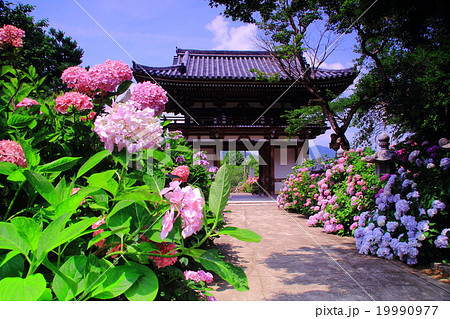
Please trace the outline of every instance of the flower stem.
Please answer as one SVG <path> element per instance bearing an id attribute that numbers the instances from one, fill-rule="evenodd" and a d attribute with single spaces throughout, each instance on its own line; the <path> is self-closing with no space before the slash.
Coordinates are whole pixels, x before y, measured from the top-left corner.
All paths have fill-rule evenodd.
<path id="1" fill-rule="evenodd" d="M 4 219 L 5 220 L 7 220 L 7 216 L 8 217 L 11 210 L 16 200 L 18 195 L 23 187 L 23 186 L 25 183 L 25 181 L 21 182 L 12 199 L 5 214 Z"/>

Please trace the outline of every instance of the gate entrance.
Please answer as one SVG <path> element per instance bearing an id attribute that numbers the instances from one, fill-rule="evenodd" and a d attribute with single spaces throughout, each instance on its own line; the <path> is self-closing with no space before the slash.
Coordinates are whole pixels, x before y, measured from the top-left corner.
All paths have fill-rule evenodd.
<path id="1" fill-rule="evenodd" d="M 195 149 L 206 150 L 215 166 L 220 166 L 220 151 L 237 150 L 258 151 L 260 156 L 259 178 L 261 186 L 270 194 L 275 194 L 279 189 L 282 181 L 291 170 L 292 166 L 308 158 L 308 141 L 323 133 L 329 128 L 325 125 L 309 125 L 289 140 L 285 130 L 287 124 L 285 119 L 281 117 L 285 112 L 306 105 L 314 98 L 300 82 L 294 82 L 281 69 L 269 52 L 263 51 L 235 51 L 187 50 L 177 48 L 171 67 L 152 67 L 140 65 L 133 62 L 133 73 L 137 82 L 149 81 L 156 82 L 168 92 L 169 101 L 166 105 L 166 119 L 170 120 L 169 129 L 180 130 Z M 316 81 L 318 86 L 338 94 L 342 93 L 353 81 L 357 75 L 353 69 L 333 70 L 318 69 Z M 255 69 L 268 75 L 279 74 L 279 82 L 258 81 Z"/>

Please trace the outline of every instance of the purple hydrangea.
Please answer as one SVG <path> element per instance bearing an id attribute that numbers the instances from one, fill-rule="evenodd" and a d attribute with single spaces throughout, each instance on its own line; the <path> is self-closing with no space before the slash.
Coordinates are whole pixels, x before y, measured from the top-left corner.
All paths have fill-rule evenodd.
<path id="1" fill-rule="evenodd" d="M 440 162 L 440 167 L 444 168 L 443 169 L 443 170 L 447 170 L 450 166 L 450 158 L 445 157 L 447 158 L 442 158 Z"/>
<path id="2" fill-rule="evenodd" d="M 391 233 L 395 231 L 398 226 L 398 222 L 394 221 L 390 221 L 386 223 L 386 225 L 387 231 Z"/>
<path id="3" fill-rule="evenodd" d="M 445 203 L 441 202 L 440 200 L 437 200 L 433 201 L 433 208 L 439 210 L 443 211 L 444 210 L 446 206 Z"/>
<path id="4" fill-rule="evenodd" d="M 439 248 L 447 248 L 449 245 L 447 233 L 448 232 L 450 231 L 450 228 L 445 228 L 447 229 L 444 229 L 434 242 L 436 247 Z"/>

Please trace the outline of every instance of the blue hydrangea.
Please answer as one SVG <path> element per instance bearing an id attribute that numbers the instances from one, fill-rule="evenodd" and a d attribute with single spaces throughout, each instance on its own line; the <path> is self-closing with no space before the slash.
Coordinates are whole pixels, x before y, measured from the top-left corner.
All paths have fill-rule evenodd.
<path id="1" fill-rule="evenodd" d="M 438 210 L 442 210 L 440 211 L 444 210 L 446 206 L 445 203 L 444 203 L 439 200 L 435 200 L 434 202 L 433 200 L 433 208 L 437 209 Z"/>
<path id="2" fill-rule="evenodd" d="M 425 231 L 426 233 L 429 229 L 429 220 L 423 220 L 417 223 L 417 230 L 424 233 Z"/>
<path id="3" fill-rule="evenodd" d="M 377 221 L 377 225 L 382 227 L 385 226 L 386 222 L 386 216 L 381 215 L 383 216 L 378 216 Z"/>
<path id="4" fill-rule="evenodd" d="M 391 233 L 395 231 L 398 226 L 398 222 L 394 221 L 388 221 L 386 225 L 387 231 Z"/>
<path id="5" fill-rule="evenodd" d="M 443 169 L 443 170 L 447 170 L 450 166 L 450 158 L 442 158 L 440 162 L 440 167 L 444 168 Z"/>

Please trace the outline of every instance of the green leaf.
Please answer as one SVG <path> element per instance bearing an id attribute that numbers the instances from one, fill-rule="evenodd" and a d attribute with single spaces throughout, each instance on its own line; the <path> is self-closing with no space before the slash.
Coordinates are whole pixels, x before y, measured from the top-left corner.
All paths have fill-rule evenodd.
<path id="1" fill-rule="evenodd" d="M 53 249 L 57 247 L 62 244 L 70 242 L 82 235 L 84 231 L 95 223 L 98 219 L 97 217 L 93 217 L 91 218 L 82 220 L 76 223 L 75 223 L 64 229 L 58 234 L 57 235 L 54 241 L 51 249 Z"/>
<path id="2" fill-rule="evenodd" d="M 70 169 L 78 162 L 81 157 L 63 157 L 47 164 L 38 167 L 37 171 L 45 173 L 58 172 L 60 172 L 65 171 Z"/>
<path id="3" fill-rule="evenodd" d="M 15 70 L 12 66 L 8 65 L 4 65 L 6 66 L 2 66 L 0 73 L 0 76 L 2 76 L 6 74 L 6 73 L 10 73 L 15 74 Z"/>
<path id="4" fill-rule="evenodd" d="M 115 196 L 118 189 L 118 184 L 113 178 L 116 172 L 116 170 L 110 170 L 99 173 L 93 174 L 89 177 L 87 179 L 88 182 L 91 187 L 96 187 L 101 188 L 109 192 L 114 196 Z"/>
<path id="5" fill-rule="evenodd" d="M 8 162 L 0 162 L 0 174 L 5 175 L 9 175 L 18 169 L 18 166 L 12 163 Z"/>
<path id="6" fill-rule="evenodd" d="M 139 264 L 130 261 L 127 263 L 142 274 L 135 283 L 124 293 L 128 300 L 133 301 L 153 301 L 158 293 L 159 286 L 158 279 L 155 273 L 149 268 L 143 265 Z"/>
<path id="7" fill-rule="evenodd" d="M 19 236 L 16 229 L 13 224 L 4 222 L 0 222 L 0 249 L 6 249 L 20 252 L 26 256 L 30 248 L 27 244 L 26 240 Z"/>
<path id="8" fill-rule="evenodd" d="M 50 288 L 46 288 L 43 293 L 39 298 L 38 301 L 52 301 L 53 299 L 53 297 L 52 292 Z"/>
<path id="9" fill-rule="evenodd" d="M 149 149 L 147 154 L 147 158 L 153 158 L 159 162 L 165 165 L 171 166 L 173 165 L 173 161 L 169 155 L 164 152 L 154 149 Z"/>
<path id="10" fill-rule="evenodd" d="M 12 218 L 11 222 L 14 226 L 19 236 L 24 239 L 27 243 L 31 250 L 36 250 L 41 233 L 41 229 L 40 225 L 36 223 L 33 219 L 25 217 L 17 217 L 13 219 Z"/>
<path id="11" fill-rule="evenodd" d="M 25 265 L 24 264 L 24 259 L 18 251 L 9 251 L 1 255 L 0 256 L 0 279 L 7 277 L 21 277 L 23 274 Z"/>
<path id="12" fill-rule="evenodd" d="M 26 181 L 26 177 L 22 174 L 21 170 L 17 169 L 18 170 L 13 171 L 7 178 L 8 181 L 17 182 L 22 182 Z"/>
<path id="13" fill-rule="evenodd" d="M 154 170 L 152 175 L 146 174 L 143 176 L 143 180 L 148 187 L 153 191 L 159 194 L 164 187 L 165 185 L 166 177 L 162 171 L 158 170 Z"/>
<path id="14" fill-rule="evenodd" d="M 130 266 L 125 265 L 111 268 L 102 275 L 107 277 L 105 279 L 98 288 L 93 291 L 91 296 L 95 298 L 102 299 L 108 299 L 116 297 L 121 294 L 128 290 L 138 279 L 142 274 L 140 271 Z"/>
<path id="15" fill-rule="evenodd" d="M 55 209 L 55 218 L 67 213 L 72 214 L 73 214 L 87 196 L 98 191 L 98 189 L 92 188 L 84 188 L 80 190 L 77 193 L 62 201 L 58 203 L 58 204 Z"/>
<path id="16" fill-rule="evenodd" d="M 55 189 L 51 183 L 43 176 L 36 172 L 25 170 L 27 171 L 23 171 L 23 174 L 30 183 L 36 190 L 48 203 L 54 207 L 57 207 L 58 201 Z"/>
<path id="17" fill-rule="evenodd" d="M 236 266 L 223 260 L 219 255 L 218 250 L 207 250 L 200 255 L 195 256 L 195 251 L 192 255 L 196 261 L 200 263 L 205 269 L 212 271 L 219 275 L 221 278 L 225 280 L 234 287 L 237 291 L 245 291 L 249 289 L 248 286 L 247 278 L 242 268 Z"/>
<path id="18" fill-rule="evenodd" d="M 160 197 L 155 195 L 154 193 L 150 192 L 147 186 L 139 186 L 141 187 L 137 187 L 119 193 L 114 199 L 114 200 L 118 201 L 125 200 L 146 201 L 157 201 L 161 198 Z"/>
<path id="19" fill-rule="evenodd" d="M 228 172 L 227 165 L 222 165 L 216 174 L 215 179 L 211 186 L 209 196 L 209 206 L 214 215 L 217 216 L 222 213 L 228 201 L 230 193 L 230 182 Z"/>
<path id="20" fill-rule="evenodd" d="M 225 227 L 219 231 L 218 234 L 222 234 L 229 235 L 238 239 L 242 241 L 253 242 L 260 242 L 261 240 L 261 236 L 254 232 L 250 230 L 246 229 L 242 229 L 234 227 Z"/>
<path id="21" fill-rule="evenodd" d="M 28 167 L 29 168 L 33 168 L 40 164 L 40 157 L 37 151 L 32 148 L 32 147 L 27 140 L 19 139 L 19 143 L 23 149 L 26 160 Z"/>
<path id="22" fill-rule="evenodd" d="M 59 301 L 64 301 L 72 300 L 79 294 L 84 291 L 85 285 L 85 278 L 88 272 L 88 259 L 85 255 L 71 256 L 59 269 L 60 273 L 55 275 L 52 285 L 52 287 Z"/>
<path id="23" fill-rule="evenodd" d="M 66 214 L 59 217 L 50 223 L 43 231 L 39 239 L 37 250 L 35 255 L 38 260 L 43 260 L 49 251 L 58 246 L 54 246 L 55 240 L 58 235 L 63 230 L 68 218 L 68 214 Z"/>
<path id="24" fill-rule="evenodd" d="M 130 86 L 133 82 L 131 81 L 125 81 L 121 83 L 117 89 L 116 92 L 117 95 L 123 94 L 126 90 L 127 91 Z"/>
<path id="25" fill-rule="evenodd" d="M 46 281 L 42 274 L 38 273 L 27 277 L 28 278 L 11 277 L 5 278 L 0 281 L 0 300 L 5 301 L 35 301 L 39 300 L 41 296 L 45 293 L 46 287 Z"/>
<path id="26" fill-rule="evenodd" d="M 80 168 L 76 176 L 76 180 L 77 179 L 79 178 L 85 174 L 99 163 L 106 157 L 111 154 L 108 150 L 104 150 L 97 153 L 88 159 Z"/>
<path id="27" fill-rule="evenodd" d="M 15 114 L 15 113 L 11 115 L 8 120 L 7 123 L 10 127 L 17 128 L 22 128 L 27 126 L 35 119 L 32 117 L 27 115 L 17 114 Z"/>
<path id="28" fill-rule="evenodd" d="M 122 228 L 117 228 L 113 231 L 104 231 L 99 234 L 90 240 L 88 244 L 87 249 L 88 249 L 101 240 L 105 239 L 114 234 L 127 231 L 128 227 L 120 227 Z"/>

